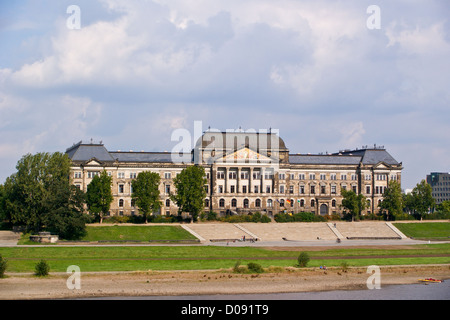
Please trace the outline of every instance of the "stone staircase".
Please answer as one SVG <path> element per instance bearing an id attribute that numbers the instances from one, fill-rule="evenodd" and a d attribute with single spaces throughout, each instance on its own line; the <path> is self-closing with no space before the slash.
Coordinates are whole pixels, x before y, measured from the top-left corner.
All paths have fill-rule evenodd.
<path id="1" fill-rule="evenodd" d="M 339 222 L 334 223 L 316 222 L 273 223 L 240 223 L 236 224 L 226 223 L 204 223 L 184 225 L 181 226 L 196 236 L 201 241 L 225 241 L 240 240 L 244 235 L 246 239 L 258 239 L 258 241 L 281 241 L 286 240 L 296 241 L 325 240 L 346 239 L 350 240 L 365 239 L 401 239 L 406 238 L 400 231 L 388 223 L 380 221 L 360 222 Z"/>

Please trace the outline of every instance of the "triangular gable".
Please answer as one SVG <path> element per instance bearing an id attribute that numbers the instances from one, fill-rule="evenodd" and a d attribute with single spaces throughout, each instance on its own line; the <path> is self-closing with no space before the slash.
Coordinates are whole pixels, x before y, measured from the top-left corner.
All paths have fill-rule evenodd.
<path id="1" fill-rule="evenodd" d="M 382 161 L 378 162 L 375 166 L 374 164 L 374 168 L 381 169 L 385 168 L 386 169 L 390 169 L 391 167 L 391 166 Z"/>
<path id="2" fill-rule="evenodd" d="M 93 158 L 85 162 L 85 165 L 88 166 L 100 166 L 102 165 L 101 162 L 100 162 L 95 158 Z"/>
<path id="3" fill-rule="evenodd" d="M 253 150 L 246 147 L 245 147 L 233 152 L 232 152 L 228 154 L 223 157 L 217 159 L 216 162 L 222 163 L 249 162 L 271 162 L 274 160 Z"/>

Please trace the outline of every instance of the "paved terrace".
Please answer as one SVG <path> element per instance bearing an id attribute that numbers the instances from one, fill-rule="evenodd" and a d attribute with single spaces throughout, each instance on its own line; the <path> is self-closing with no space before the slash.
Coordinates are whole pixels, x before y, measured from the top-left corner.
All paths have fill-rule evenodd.
<path id="1" fill-rule="evenodd" d="M 313 222 L 309 223 L 305 222 L 289 223 L 241 223 L 237 224 L 221 223 L 212 223 L 183 225 L 184 228 L 194 234 L 203 242 L 213 242 L 226 241 L 235 239 L 238 240 L 245 236 L 246 239 L 258 239 L 258 241 L 301 241 L 324 240 L 348 239 L 361 240 L 386 240 L 405 239 L 406 237 L 397 229 L 389 223 L 380 221 L 371 221 L 369 222 L 345 222 L 329 223 Z"/>

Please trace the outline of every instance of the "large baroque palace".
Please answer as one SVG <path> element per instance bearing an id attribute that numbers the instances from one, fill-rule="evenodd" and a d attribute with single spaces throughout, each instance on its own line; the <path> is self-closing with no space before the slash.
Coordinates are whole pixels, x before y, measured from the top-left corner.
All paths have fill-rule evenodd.
<path id="1" fill-rule="evenodd" d="M 222 215 L 229 214 L 259 212 L 272 216 L 280 212 L 295 212 L 307 211 L 322 215 L 339 214 L 343 211 L 340 206 L 342 201 L 341 189 L 352 190 L 366 197 L 368 205 L 365 213 L 378 212 L 378 204 L 382 199 L 382 195 L 390 180 L 401 182 L 402 163 L 397 162 L 383 147 L 365 147 L 354 150 L 346 150 L 331 154 L 290 154 L 284 142 L 277 133 L 267 132 L 220 132 L 207 130 L 198 141 L 190 153 L 182 152 L 164 152 L 108 151 L 102 143 L 86 143 L 80 142 L 65 150 L 72 161 L 72 173 L 73 183 L 85 191 L 92 178 L 105 169 L 112 178 L 112 190 L 114 200 L 111 206 L 110 215 L 133 215 L 139 213 L 132 200 L 132 181 L 140 172 L 147 171 L 159 172 L 161 179 L 160 189 L 162 205 L 161 211 L 154 214 L 178 214 L 178 207 L 169 198 L 170 193 L 176 192 L 172 179 L 187 166 L 197 165 L 204 166 L 208 183 L 205 187 L 207 191 L 207 196 L 204 202 L 204 211 L 214 211 Z"/>

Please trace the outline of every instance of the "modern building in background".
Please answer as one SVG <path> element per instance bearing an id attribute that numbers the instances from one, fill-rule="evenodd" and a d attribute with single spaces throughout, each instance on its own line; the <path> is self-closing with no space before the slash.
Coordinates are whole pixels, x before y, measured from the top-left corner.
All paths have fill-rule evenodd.
<path id="1" fill-rule="evenodd" d="M 450 200 L 450 173 L 446 172 L 431 172 L 426 178 L 427 183 L 431 185 L 432 189 L 432 195 L 435 200 L 436 204 L 440 204 L 444 201 Z"/>
<path id="2" fill-rule="evenodd" d="M 205 131 L 190 153 L 166 152 L 109 151 L 102 143 L 86 143 L 80 142 L 65 150 L 72 161 L 72 182 L 85 191 L 92 178 L 105 169 L 113 179 L 112 189 L 114 200 L 111 206 L 110 215 L 133 215 L 139 213 L 131 198 L 132 191 L 131 187 L 132 181 L 142 171 L 158 172 L 161 177 L 160 187 L 162 206 L 161 211 L 155 214 L 178 214 L 178 208 L 169 198 L 170 193 L 176 192 L 173 182 L 175 176 L 188 166 L 199 165 L 205 168 L 207 183 L 205 187 L 208 196 L 204 199 L 204 211 L 216 211 L 219 215 L 232 214 L 244 214 L 259 212 L 271 217 L 280 212 L 298 212 L 305 211 L 323 215 L 340 214 L 342 199 L 341 192 L 344 188 L 366 196 L 368 207 L 364 213 L 378 212 L 378 205 L 382 199 L 382 195 L 390 180 L 401 182 L 402 163 L 397 161 L 382 147 L 375 146 L 352 150 L 344 150 L 331 154 L 291 154 L 282 139 L 275 133 L 241 132 L 221 132 Z"/>

